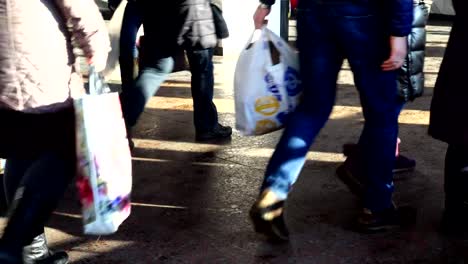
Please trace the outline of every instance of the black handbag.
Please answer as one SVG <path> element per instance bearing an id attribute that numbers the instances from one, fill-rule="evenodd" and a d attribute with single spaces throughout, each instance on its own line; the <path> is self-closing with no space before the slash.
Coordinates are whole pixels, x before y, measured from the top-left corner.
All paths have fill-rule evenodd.
<path id="1" fill-rule="evenodd" d="M 218 39 L 224 39 L 228 37 L 229 37 L 229 31 L 226 23 L 224 18 L 222 14 L 222 10 L 216 5 L 212 3 L 210 3 L 211 8 L 213 15 L 213 20 L 215 27 L 216 35 Z"/>
<path id="2" fill-rule="evenodd" d="M 426 27 L 429 15 L 429 9 L 424 0 L 419 0 L 414 3 L 414 18 L 412 27 L 412 31 L 408 37 L 408 54 L 402 67 L 398 72 L 398 76 L 399 96 L 405 101 L 411 101 L 418 97 L 422 96 L 424 91 L 424 63 L 425 57 L 426 35 Z"/>

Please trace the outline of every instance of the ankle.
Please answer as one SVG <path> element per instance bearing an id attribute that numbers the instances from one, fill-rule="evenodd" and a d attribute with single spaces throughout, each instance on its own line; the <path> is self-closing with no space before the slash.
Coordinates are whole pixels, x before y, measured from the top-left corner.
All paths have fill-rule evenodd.
<path id="1" fill-rule="evenodd" d="M 266 208 L 274 206 L 279 203 L 283 202 L 285 200 L 280 199 L 279 196 L 272 191 L 267 189 L 262 192 L 256 204 L 258 208 Z M 279 206 L 279 207 L 272 210 L 269 210 L 265 212 L 262 216 L 265 220 L 271 220 L 282 215 L 283 211 L 283 206 Z"/>
<path id="2" fill-rule="evenodd" d="M 278 195 L 269 189 L 265 189 L 267 190 L 262 191 L 259 198 L 257 202 L 257 204 L 260 208 L 264 208 L 275 204 L 284 200 L 280 199 Z"/>

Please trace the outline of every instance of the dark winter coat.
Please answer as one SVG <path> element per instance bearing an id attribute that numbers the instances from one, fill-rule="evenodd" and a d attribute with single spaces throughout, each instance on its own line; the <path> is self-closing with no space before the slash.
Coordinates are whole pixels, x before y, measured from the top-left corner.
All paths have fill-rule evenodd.
<path id="1" fill-rule="evenodd" d="M 161 38 L 164 37 L 164 41 L 170 45 L 178 45 L 186 48 L 203 49 L 215 47 L 218 41 L 212 7 L 210 0 L 170 0 L 165 1 L 155 0 L 137 0 L 143 12 L 145 29 L 145 35 L 149 42 L 153 42 L 157 45 L 161 43 Z"/>
<path id="2" fill-rule="evenodd" d="M 399 70 L 398 79 L 400 97 L 405 101 L 411 101 L 423 94 L 424 88 L 424 63 L 425 55 L 426 33 L 426 27 L 427 19 L 429 14 L 427 5 L 422 1 L 415 1 L 414 17 L 411 34 L 408 37 L 408 41 L 409 51 L 403 67 Z"/>
<path id="3" fill-rule="evenodd" d="M 209 0 L 186 0 L 180 1 L 179 14 L 179 18 L 182 24 L 182 26 L 178 38 L 178 44 L 187 47 L 195 47 L 208 48 L 215 47 L 217 43 L 217 38 L 212 9 Z"/>
<path id="4" fill-rule="evenodd" d="M 441 140 L 450 144 L 462 145 L 468 148 L 468 86 L 465 78 L 468 73 L 468 1 L 464 0 L 453 0 L 453 4 L 456 14 L 450 37 L 436 83 L 431 108 L 431 114 L 429 132 L 434 138 Z"/>

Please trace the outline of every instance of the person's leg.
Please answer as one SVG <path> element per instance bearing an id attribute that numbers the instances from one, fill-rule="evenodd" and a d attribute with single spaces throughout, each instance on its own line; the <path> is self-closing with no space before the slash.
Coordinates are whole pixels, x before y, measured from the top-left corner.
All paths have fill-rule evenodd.
<path id="1" fill-rule="evenodd" d="M 0 245 L 9 249 L 13 252 L 22 253 L 23 247 L 31 243 L 34 237 L 43 233 L 45 223 L 54 209 L 58 200 L 61 198 L 66 187 L 74 174 L 74 170 L 75 162 L 69 159 L 65 159 L 62 154 L 50 152 L 42 155 L 38 159 L 34 160 L 26 171 L 24 177 L 24 184 L 17 190 L 11 207 L 12 213 L 9 219 L 9 223 L 5 229 L 1 240 Z M 42 184 L 45 182 L 49 184 Z"/>
<path id="2" fill-rule="evenodd" d="M 371 8 L 361 8 L 357 6 L 349 5 L 341 9 L 343 13 L 339 21 L 341 42 L 345 48 L 347 57 L 354 75 L 355 82 L 359 92 L 365 120 L 365 124 L 359 141 L 365 189 L 364 194 L 364 207 L 370 210 L 375 215 L 381 214 L 386 216 L 388 210 L 394 211 L 394 206 L 392 202 L 393 186 L 393 175 L 392 171 L 395 159 L 395 153 L 398 130 L 399 103 L 398 102 L 396 76 L 396 72 L 385 72 L 381 70 L 381 65 L 389 53 L 388 39 L 382 31 L 376 11 Z"/>
<path id="3" fill-rule="evenodd" d="M 144 109 L 147 102 L 156 92 L 172 70 L 174 65 L 174 61 L 172 57 L 177 46 L 177 37 L 178 35 L 173 24 L 177 22 L 175 8 L 175 4 L 170 1 L 154 2 L 156 1 L 141 1 L 138 7 L 142 14 L 145 31 L 145 40 L 142 44 L 142 50 L 139 75 L 136 81 L 128 89 L 122 91 L 121 98 L 122 109 L 127 128 L 130 131 L 132 127 L 136 125 L 137 121 Z"/>
<path id="4" fill-rule="evenodd" d="M 277 230 L 281 225 L 275 223 L 275 218 L 282 215 L 282 201 L 286 199 L 304 164 L 306 155 L 313 141 L 328 119 L 334 105 L 336 90 L 336 82 L 343 60 L 342 54 L 333 37 L 333 24 L 327 13 L 328 9 L 321 6 L 301 9 L 298 13 L 298 48 L 300 52 L 300 61 L 303 91 L 303 95 L 301 103 L 286 123 L 285 129 L 266 170 L 265 177 L 261 189 L 261 195 L 251 210 L 251 215 L 257 231 L 265 233 L 272 233 L 281 238 L 285 238 L 288 234 Z M 262 231 L 262 227 L 269 224 L 273 226 L 270 231 Z M 266 207 L 272 209 L 272 215 L 264 211 Z M 275 204 L 281 204 L 280 208 L 276 208 Z"/>
<path id="5" fill-rule="evenodd" d="M 69 181 L 74 175 L 75 162 L 74 137 L 74 116 L 72 108 L 60 112 L 48 114 L 28 114 L 12 111 L 0 111 L 0 116 L 6 120 L 13 119 L 17 122 L 5 132 L 1 133 L 1 137 L 9 140 L 0 143 L 0 154 L 8 159 L 5 178 L 5 185 L 10 206 L 10 219 L 0 242 L 0 255 L 12 255 L 21 260 L 23 247 L 28 245 L 25 251 L 25 263 L 35 261 L 39 258 L 46 263 L 67 263 L 68 257 L 64 252 L 47 256 L 43 255 L 44 251 L 49 253 L 43 233 L 45 221 L 51 213 Z M 37 131 L 34 135 L 29 134 L 31 130 Z M 44 182 L 51 183 L 44 186 Z M 29 245 L 33 241 L 34 245 Z"/>
<path id="6" fill-rule="evenodd" d="M 146 104 L 155 94 L 168 75 L 172 71 L 173 65 L 173 60 L 170 56 L 166 58 L 162 58 L 154 63 L 144 65 L 141 70 L 139 75 L 135 83 L 135 87 L 130 90 L 121 96 L 122 109 L 127 128 L 129 130 L 134 126 L 135 126 L 140 116 L 143 112 Z"/>
<path id="7" fill-rule="evenodd" d="M 218 113 L 215 104 L 213 103 L 214 87 L 214 75 L 213 58 L 214 48 L 209 48 L 207 49 L 188 49 L 186 50 L 192 76 L 191 77 L 191 88 L 193 100 L 194 114 L 194 123 L 198 140 L 207 140 L 219 138 L 225 138 L 231 136 L 232 132 L 232 128 L 221 126 L 218 122 Z"/>
<path id="8" fill-rule="evenodd" d="M 361 164 L 360 157 L 360 148 L 358 143 L 348 143 L 343 145 L 343 154 L 347 157 L 344 163 L 338 167 L 337 171 L 337 175 L 345 182 L 353 193 L 362 198 L 362 190 L 359 190 L 363 188 L 362 176 L 360 170 Z M 407 178 L 409 174 L 402 174 L 402 172 L 407 172 L 415 169 L 416 164 L 415 160 L 403 155 L 401 155 L 399 146 L 401 141 L 398 137 L 397 141 L 395 153 L 395 160 L 393 170 L 394 176 L 394 180 L 402 180 Z M 400 114 L 405 104 L 404 100 L 399 100 L 398 107 Z"/>
<path id="9" fill-rule="evenodd" d="M 119 56 L 119 60 L 121 75 L 122 87 L 122 91 L 123 97 L 133 87 L 134 79 L 134 72 L 136 53 L 136 40 L 137 34 L 139 29 L 142 24 L 142 16 L 141 12 L 137 3 L 133 1 L 129 1 L 124 12 L 120 37 L 119 50 L 120 54 Z"/>
<path id="10" fill-rule="evenodd" d="M 445 164 L 445 181 L 444 185 L 445 195 L 445 210 L 450 213 L 456 214 L 461 212 L 463 208 L 468 211 L 468 148 L 458 145 L 450 144 L 447 150 Z"/>
<path id="11" fill-rule="evenodd" d="M 68 255 L 64 251 L 54 252 L 50 251 L 48 246 L 46 237 L 44 232 L 44 228 L 40 229 L 33 234 L 34 238 L 31 244 L 24 247 L 23 252 L 23 260 L 25 264 L 33 264 L 38 260 L 50 259 L 53 258 L 56 262 L 53 263 L 67 263 L 68 259 Z M 4 184 L 7 203 L 9 207 L 13 202 L 15 198 L 16 191 L 22 186 L 21 183 L 26 172 L 30 168 L 35 161 L 32 159 L 21 159 L 13 158 L 7 160 L 6 165 L 4 179 Z"/>
<path id="12" fill-rule="evenodd" d="M 212 60 L 213 58 L 213 48 L 197 50 L 189 49 L 186 50 L 191 72 L 191 86 L 194 108 L 194 124 L 197 131 L 203 132 L 212 130 L 216 125 L 218 121 L 217 110 L 213 102 L 214 87 L 213 64 Z"/>
<path id="13" fill-rule="evenodd" d="M 6 200 L 9 205 L 13 202 L 16 191 L 20 185 L 21 182 L 26 171 L 31 165 L 35 160 L 22 159 L 24 160 L 16 159 L 8 159 L 5 165 L 5 174 L 3 180 L 6 198 Z"/>
<path id="14" fill-rule="evenodd" d="M 445 164 L 445 180 L 444 184 L 445 198 L 445 206 L 442 221 L 442 231 L 449 235 L 460 237 L 465 237 L 468 233 L 468 228 L 467 224 L 468 220 L 468 148 L 461 145 L 449 144 L 446 155 Z"/>

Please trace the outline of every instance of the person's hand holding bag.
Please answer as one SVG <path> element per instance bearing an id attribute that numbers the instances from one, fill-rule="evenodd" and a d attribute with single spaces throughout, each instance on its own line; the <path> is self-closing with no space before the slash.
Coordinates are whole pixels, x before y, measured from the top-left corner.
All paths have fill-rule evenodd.
<path id="1" fill-rule="evenodd" d="M 269 14 L 271 10 L 270 6 L 264 4 L 260 4 L 257 9 L 254 15 L 253 20 L 254 18 L 255 29 L 261 29 L 266 23 L 266 19 L 265 19 Z"/>

